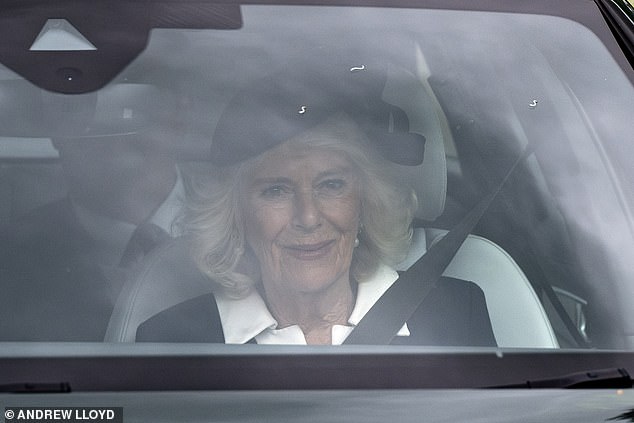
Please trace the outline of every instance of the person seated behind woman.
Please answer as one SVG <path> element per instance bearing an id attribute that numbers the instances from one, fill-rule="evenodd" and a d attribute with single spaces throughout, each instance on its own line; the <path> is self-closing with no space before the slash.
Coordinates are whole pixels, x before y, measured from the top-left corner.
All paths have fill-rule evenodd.
<path id="1" fill-rule="evenodd" d="M 137 330 L 137 341 L 161 341 L 281 344 L 341 344 L 370 308 L 398 277 L 394 267 L 406 257 L 412 236 L 412 221 L 418 203 L 414 191 L 397 179 L 363 126 L 367 123 L 342 103 L 326 99 L 324 107 L 317 101 L 294 111 L 297 115 L 284 120 L 277 119 L 291 96 L 281 94 L 289 85 L 286 79 L 283 86 L 264 85 L 265 101 L 251 93 L 233 102 L 221 117 L 212 145 L 212 160 L 218 164 L 216 180 L 190 202 L 185 229 L 192 241 L 192 252 L 201 271 L 209 277 L 214 286 L 213 292 L 177 305 L 147 320 Z M 413 317 L 404 324 L 394 342 L 404 344 L 470 345 L 495 345 L 482 292 L 474 284 L 459 281 L 441 284 L 431 292 Z M 260 110 L 260 115 L 249 114 L 249 108 Z M 282 122 L 271 128 L 271 121 Z M 383 102 L 377 108 L 387 110 Z"/>

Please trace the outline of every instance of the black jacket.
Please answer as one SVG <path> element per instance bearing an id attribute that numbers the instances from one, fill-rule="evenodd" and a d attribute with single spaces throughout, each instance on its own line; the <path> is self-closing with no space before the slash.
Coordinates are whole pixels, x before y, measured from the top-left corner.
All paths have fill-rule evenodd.
<path id="1" fill-rule="evenodd" d="M 470 282 L 449 278 L 441 278 L 436 288 L 432 290 L 412 317 L 407 322 L 411 335 L 407 337 L 397 336 L 392 343 L 404 345 L 473 346 L 496 346 L 483 292 L 478 286 Z M 224 343 L 224 337 L 217 307 L 213 294 L 206 294 L 178 304 L 150 318 L 138 327 L 136 340 L 152 342 L 195 342 Z"/>
<path id="2" fill-rule="evenodd" d="M 0 280 L 4 289 L 0 296 L 0 341 L 102 341 L 123 278 L 116 269 L 105 268 L 94 263 L 99 244 L 81 226 L 69 199 L 65 198 L 38 208 L 27 215 L 0 227 Z"/>

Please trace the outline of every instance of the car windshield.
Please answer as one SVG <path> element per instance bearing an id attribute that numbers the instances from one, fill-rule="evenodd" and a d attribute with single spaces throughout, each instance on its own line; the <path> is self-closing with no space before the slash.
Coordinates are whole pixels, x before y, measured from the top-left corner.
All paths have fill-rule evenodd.
<path id="1" fill-rule="evenodd" d="M 132 59 L 81 67 L 100 54 L 124 54 L 116 30 L 135 21 L 108 21 L 99 39 L 80 18 L 51 13 L 33 27 L 27 48 L 31 62 L 20 62 L 3 47 L 0 70 L 0 342 L 15 346 L 34 342 L 53 354 L 57 342 L 94 342 L 107 355 L 121 343 L 155 342 L 155 351 L 174 351 L 178 344 L 384 344 L 477 351 L 483 348 L 634 350 L 634 168 L 634 100 L 633 73 L 593 2 L 579 3 L 569 17 L 539 12 L 328 6 L 253 5 L 219 8 L 191 1 L 186 18 L 166 9 L 147 30 L 147 37 Z M 44 56 L 54 68 L 37 67 Z"/>

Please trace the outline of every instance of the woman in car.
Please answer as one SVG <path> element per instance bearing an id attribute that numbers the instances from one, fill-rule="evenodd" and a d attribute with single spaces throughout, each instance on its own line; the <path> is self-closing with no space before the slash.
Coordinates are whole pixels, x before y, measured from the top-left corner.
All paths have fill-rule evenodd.
<path id="1" fill-rule="evenodd" d="M 216 165 L 214 182 L 199 190 L 190 204 L 186 225 L 198 266 L 214 283 L 213 293 L 185 301 L 145 321 L 137 330 L 136 341 L 171 341 L 279 344 L 341 344 L 376 301 L 399 277 L 393 267 L 405 258 L 410 243 L 417 200 L 412 188 L 397 179 L 388 161 L 421 163 L 424 137 L 407 131 L 407 119 L 403 111 L 380 100 L 381 78 L 371 72 L 351 76 L 339 85 L 330 79 L 277 77 L 259 83 L 234 98 L 221 117 L 213 137 L 212 162 Z M 430 293 L 411 319 L 404 323 L 393 343 L 453 345 L 495 345 L 482 292 L 473 284 L 461 280 L 441 284 Z"/>

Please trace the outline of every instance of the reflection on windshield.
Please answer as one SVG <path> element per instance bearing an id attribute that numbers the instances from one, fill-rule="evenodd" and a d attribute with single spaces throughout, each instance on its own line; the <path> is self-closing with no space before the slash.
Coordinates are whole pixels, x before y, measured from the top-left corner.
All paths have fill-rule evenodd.
<path id="1" fill-rule="evenodd" d="M 237 31 L 153 29 L 147 49 L 117 78 L 98 92 L 70 96 L 44 91 L 9 71 L 0 72 L 0 282 L 0 341 L 132 341 L 341 345 L 374 305 L 392 301 L 386 292 L 485 196 L 526 149 L 530 154 L 518 166 L 437 282 L 390 335 L 393 344 L 540 348 L 577 347 L 633 348 L 634 317 L 628 303 L 634 294 L 630 256 L 634 248 L 630 192 L 631 170 L 619 161 L 634 154 L 626 141 L 634 129 L 629 117 L 634 111 L 632 86 L 595 35 L 572 21 L 546 16 L 477 13 L 392 9 L 244 6 L 244 26 Z"/>

